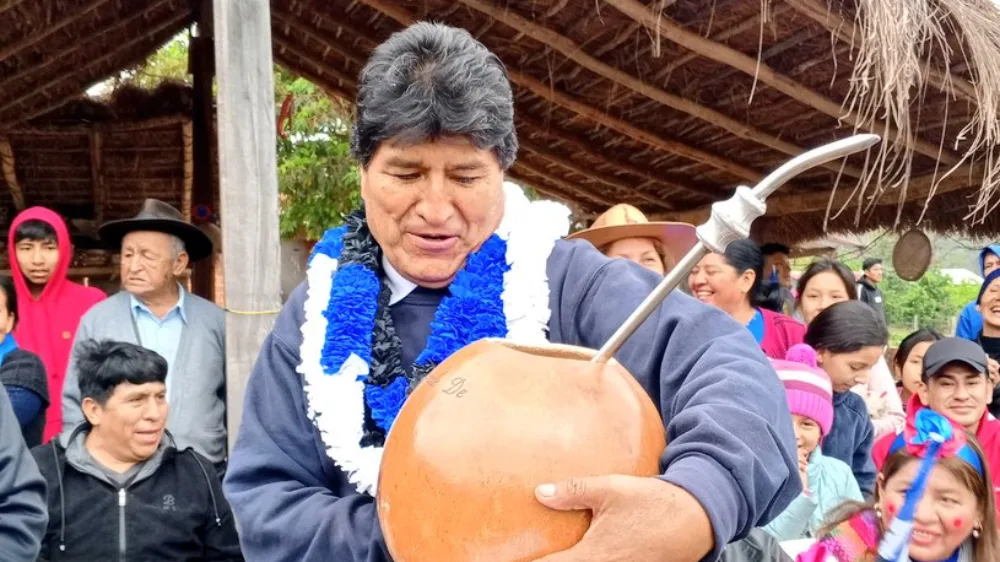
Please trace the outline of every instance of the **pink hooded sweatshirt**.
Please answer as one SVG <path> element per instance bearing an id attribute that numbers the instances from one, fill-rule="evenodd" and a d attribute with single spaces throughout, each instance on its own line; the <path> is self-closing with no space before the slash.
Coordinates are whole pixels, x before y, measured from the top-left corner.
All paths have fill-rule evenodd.
<path id="1" fill-rule="evenodd" d="M 65 223 L 59 215 L 49 209 L 41 207 L 32 207 L 20 213 L 11 224 L 8 236 L 8 249 L 13 280 L 18 298 L 18 322 L 14 335 L 20 347 L 36 354 L 41 358 L 46 368 L 50 398 L 50 405 L 47 410 L 43 442 L 47 442 L 61 431 L 62 425 L 61 398 L 66 369 L 78 325 L 83 315 L 95 304 L 107 297 L 100 290 L 80 285 L 69 281 L 67 275 L 73 252 L 68 230 Z M 50 279 L 37 300 L 32 297 L 26 280 L 17 261 L 14 238 L 18 226 L 29 220 L 40 220 L 52 226 L 56 233 L 59 256 L 57 265 Z"/>

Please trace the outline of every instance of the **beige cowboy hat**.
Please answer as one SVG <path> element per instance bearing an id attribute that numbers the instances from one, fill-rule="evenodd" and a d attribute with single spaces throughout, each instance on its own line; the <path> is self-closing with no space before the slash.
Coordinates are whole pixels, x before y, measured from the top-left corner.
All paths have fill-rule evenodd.
<path id="1" fill-rule="evenodd" d="M 694 225 L 685 223 L 673 222 L 652 222 L 636 207 L 626 204 L 616 204 L 598 217 L 590 227 L 569 235 L 566 239 L 582 239 L 590 242 L 599 249 L 619 240 L 630 238 L 650 238 L 659 242 L 675 263 L 689 251 L 698 241 Z"/>

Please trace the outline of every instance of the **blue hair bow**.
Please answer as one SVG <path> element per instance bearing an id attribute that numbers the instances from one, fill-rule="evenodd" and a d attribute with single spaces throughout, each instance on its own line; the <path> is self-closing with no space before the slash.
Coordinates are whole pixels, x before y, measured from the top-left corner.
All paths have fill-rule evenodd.
<path id="1" fill-rule="evenodd" d="M 949 419 L 925 407 L 913 415 L 908 416 L 906 429 L 895 440 L 890 449 L 890 456 L 905 446 L 909 453 L 922 459 L 917 475 L 906 494 L 905 501 L 898 515 L 893 519 L 879 545 L 878 552 L 880 562 L 909 562 L 909 542 L 912 535 L 914 515 L 925 491 L 929 475 L 935 464 L 938 457 L 948 457 L 957 456 L 975 468 L 979 474 L 983 475 L 982 461 L 967 443 L 964 432 Z"/>

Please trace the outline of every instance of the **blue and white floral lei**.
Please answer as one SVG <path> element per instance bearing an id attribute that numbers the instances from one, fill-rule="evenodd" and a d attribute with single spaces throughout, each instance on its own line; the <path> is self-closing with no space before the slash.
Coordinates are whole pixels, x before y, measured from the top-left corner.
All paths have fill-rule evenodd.
<path id="1" fill-rule="evenodd" d="M 347 225 L 328 231 L 314 249 L 307 271 L 308 287 L 299 372 L 303 375 L 309 415 L 318 429 L 330 457 L 341 468 L 359 492 L 375 495 L 384 439 L 412 387 L 443 360 L 462 347 L 485 337 L 503 337 L 526 344 L 546 342 L 549 316 L 546 264 L 554 243 L 568 233 L 568 208 L 549 201 L 529 202 L 519 187 L 505 182 L 505 213 L 499 229 L 474 253 L 467 258 L 465 267 L 459 271 L 436 312 L 426 347 L 416 360 L 408 378 L 398 361 L 398 342 L 387 311 L 388 291 L 375 255 L 349 258 L 344 246 L 356 243 Z M 354 224 L 367 232 L 362 219 L 357 217 Z"/>

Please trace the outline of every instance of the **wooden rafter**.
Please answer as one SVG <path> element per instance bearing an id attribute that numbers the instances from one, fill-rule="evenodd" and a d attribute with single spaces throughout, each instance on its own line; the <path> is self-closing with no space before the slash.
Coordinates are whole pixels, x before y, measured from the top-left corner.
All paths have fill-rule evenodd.
<path id="1" fill-rule="evenodd" d="M 629 194 L 661 209 L 672 210 L 672 206 L 662 199 L 651 196 L 624 184 L 618 179 L 556 154 L 549 150 L 545 149 L 531 141 L 522 138 L 520 145 L 522 149 L 534 154 L 540 158 L 588 179 L 611 187 L 621 193 Z M 590 194 L 594 200 L 600 201 L 610 207 L 619 202 L 607 198 L 592 190 Z"/>
<path id="2" fill-rule="evenodd" d="M 77 22 L 87 14 L 104 4 L 110 2 L 110 0 L 94 0 L 79 9 L 74 11 L 74 13 L 60 20 L 48 24 L 41 30 L 36 33 L 28 35 L 19 41 L 0 49 L 0 60 L 4 60 L 17 55 L 19 53 L 39 43 L 48 37 Z"/>
<path id="3" fill-rule="evenodd" d="M 511 11 L 497 6 L 489 0 L 457 0 L 462 3 L 523 33 L 530 38 L 554 49 L 575 62 L 623 87 L 670 107 L 701 119 L 743 138 L 765 145 L 784 154 L 793 156 L 803 153 L 804 149 L 706 106 L 701 105 L 686 98 L 655 87 L 588 54 L 570 39 Z M 861 170 L 849 166 L 844 169 L 844 174 L 857 178 L 862 176 Z M 839 167 L 830 166 L 831 171 L 840 171 Z"/>
<path id="4" fill-rule="evenodd" d="M 802 193 L 776 193 L 767 200 L 768 211 L 765 217 L 779 217 L 826 210 L 829 206 L 833 213 L 857 203 L 854 190 L 841 188 L 832 194 L 826 191 Z M 940 180 L 940 174 L 929 174 L 913 178 L 909 181 L 904 202 L 913 202 L 926 199 L 932 195 L 941 195 L 966 189 L 975 183 L 975 178 L 982 176 L 982 169 L 976 166 L 964 165 L 945 178 Z M 699 224 L 708 218 L 711 206 L 705 206 L 689 211 L 653 214 L 656 219 L 666 218 Z M 896 191 L 883 194 L 883 201 L 888 196 L 897 195 L 889 201 L 881 202 L 878 205 L 898 205 L 900 201 Z"/>
<path id="5" fill-rule="evenodd" d="M 714 61 L 733 67 L 769 85 L 782 93 L 798 100 L 804 104 L 850 125 L 879 133 L 888 138 L 895 138 L 901 135 L 898 129 L 881 120 L 874 120 L 872 124 L 863 123 L 856 112 L 848 112 L 838 103 L 778 72 L 766 64 L 760 63 L 754 58 L 727 46 L 702 37 L 684 28 L 664 15 L 655 13 L 636 0 L 604 0 L 624 14 L 659 32 L 660 36 Z M 919 153 L 950 165 L 958 164 L 960 157 L 951 151 L 910 134 L 906 139 L 906 143 Z"/>
<path id="6" fill-rule="evenodd" d="M 587 205 L 588 210 L 604 209 L 608 203 L 595 199 L 592 194 L 584 192 L 580 192 L 578 186 L 567 183 L 562 179 L 523 160 L 518 160 L 512 165 L 511 170 L 515 176 L 519 170 L 524 170 L 530 174 L 543 179 L 551 187 L 539 190 L 548 193 L 564 201 L 580 201 L 580 195 L 591 203 Z M 551 186 L 557 186 L 553 189 Z"/>
<path id="7" fill-rule="evenodd" d="M 760 178 L 761 174 L 753 169 L 720 156 L 687 145 L 679 141 L 658 135 L 616 118 L 594 107 L 579 101 L 531 76 L 515 70 L 508 70 L 511 80 L 532 93 L 556 105 L 574 112 L 587 119 L 607 127 L 633 139 L 669 153 L 675 154 L 729 173 L 737 177 L 753 181 Z M 361 0 L 366 2 L 377 0 Z"/>
<path id="8" fill-rule="evenodd" d="M 519 131 L 519 138 L 530 137 L 532 133 L 539 131 L 561 143 L 567 144 L 574 150 L 603 165 L 617 171 L 621 171 L 643 179 L 647 183 L 665 186 L 671 190 L 688 192 L 702 196 L 711 193 L 712 188 L 695 186 L 680 181 L 652 175 L 648 172 L 620 159 L 612 159 L 607 155 L 594 151 L 587 143 L 580 139 L 563 132 L 558 132 L 540 122 L 531 115 L 520 111 L 518 118 L 520 124 Z"/>
<path id="9" fill-rule="evenodd" d="M 345 71 L 341 70 L 330 65 L 292 44 L 290 40 L 278 35 L 274 35 L 273 38 L 274 47 L 280 49 L 287 51 L 296 57 L 312 65 L 322 74 L 326 74 L 341 82 L 343 84 L 353 84 L 354 78 Z"/>
<path id="10" fill-rule="evenodd" d="M 142 34 L 120 45 L 114 50 L 100 57 L 88 61 L 66 73 L 62 73 L 42 85 L 7 103 L 0 108 L 0 115 L 54 85 L 61 83 L 74 83 L 72 78 L 86 72 L 92 72 L 94 68 L 125 53 L 129 53 L 138 45 L 145 43 L 158 45 L 162 39 L 163 32 L 177 27 L 190 18 L 191 14 L 181 12 Z M 21 122 L 26 122 L 36 117 L 61 106 L 80 95 L 81 91 L 75 88 L 69 94 L 56 97 L 51 101 L 38 108 L 20 112 L 15 118 L 0 119 L 0 129 Z"/>
<path id="11" fill-rule="evenodd" d="M 16 210 L 20 211 L 25 208 L 25 202 L 23 192 L 16 175 L 15 157 L 12 145 L 8 137 L 0 137 L 0 165 L 5 182 L 6 182 L 14 203 Z"/>
<path id="12" fill-rule="evenodd" d="M 103 150 L 103 136 L 101 132 L 95 129 L 89 133 L 90 164 L 91 179 L 94 207 L 94 220 L 99 224 L 103 222 L 106 208 L 107 199 L 107 195 L 104 184 L 104 177 L 102 156 Z"/>
<path id="13" fill-rule="evenodd" d="M 0 91 L 3 91 L 12 84 L 19 83 L 26 77 L 43 69 L 54 63 L 65 61 L 67 57 L 81 50 L 84 46 L 93 41 L 102 40 L 108 35 L 112 35 L 147 17 L 150 12 L 157 9 L 163 5 L 168 4 L 175 0 L 159 0 L 123 20 L 111 23 L 106 27 L 89 32 L 74 40 L 70 46 L 55 53 L 49 54 L 39 63 L 28 65 L 23 69 L 16 73 L 6 77 L 0 82 Z"/>
<path id="14" fill-rule="evenodd" d="M 300 76 L 316 85 L 324 91 L 328 96 L 350 102 L 354 101 L 356 97 L 353 90 L 349 90 L 330 83 L 319 75 L 319 73 L 305 69 L 302 65 L 288 64 L 290 63 L 278 53 L 274 56 L 278 63 L 284 62 L 283 66 L 287 68 L 290 73 Z M 303 62 L 312 64 L 311 60 Z M 272 36 L 272 42 L 276 37 Z"/>
<path id="15" fill-rule="evenodd" d="M 817 35 L 816 29 L 808 28 L 799 31 L 788 38 L 777 43 L 764 51 L 758 56 L 761 61 L 766 62 L 789 50 L 799 46 L 800 44 L 813 38 Z M 693 82 L 685 87 L 685 95 L 693 95 L 700 89 L 715 84 L 722 83 L 740 71 L 731 67 L 719 73 L 714 73 L 705 80 Z"/>
<path id="16" fill-rule="evenodd" d="M 104 133 L 114 133 L 133 132 L 159 128 L 176 126 L 182 124 L 190 119 L 187 115 L 179 114 L 159 117 L 133 122 L 111 122 L 94 125 L 67 125 L 63 126 L 55 125 L 23 126 L 17 127 L 12 130 L 12 134 L 20 136 L 74 136 L 86 133 L 92 130 L 96 127 Z"/>
<path id="17" fill-rule="evenodd" d="M 581 167 L 565 159 L 540 149 L 531 143 L 521 144 L 522 151 L 532 155 L 542 162 L 537 164 L 531 161 L 520 158 L 516 160 L 538 171 L 550 174 L 549 170 L 553 166 L 566 169 L 575 174 L 584 175 Z M 574 181 L 572 185 L 576 186 L 576 191 L 588 199 L 609 207 L 615 204 L 615 197 L 609 198 L 602 193 L 600 188 L 581 189 L 580 183 Z M 605 183 L 604 181 L 595 177 L 590 172 L 584 176 L 589 180 Z M 630 191 L 619 184 L 613 184 L 615 189 L 624 192 Z"/>
<path id="18" fill-rule="evenodd" d="M 0 13 L 10 10 L 16 7 L 26 0 L 6 0 L 0 3 Z"/>
<path id="19" fill-rule="evenodd" d="M 331 41 L 329 37 L 323 37 L 319 31 L 297 21 L 295 17 L 285 13 L 278 9 L 272 10 L 272 22 L 276 22 L 281 24 L 309 39 L 323 45 L 324 49 L 337 53 L 337 54 L 360 67 L 364 66 L 365 62 L 364 58 L 357 55 L 350 50 L 341 46 L 337 41 Z"/>
<path id="20" fill-rule="evenodd" d="M 508 73 L 511 80 L 536 95 L 594 121 L 653 146 L 720 169 L 742 178 L 753 180 L 758 179 L 762 176 L 752 169 L 724 158 L 684 144 L 678 141 L 659 136 L 617 119 L 596 108 L 578 101 L 559 91 L 524 73 L 509 69 Z M 410 25 L 417 20 L 406 10 L 387 0 L 358 0 L 363 4 L 393 19 L 403 25 Z"/>
<path id="21" fill-rule="evenodd" d="M 841 41 L 853 46 L 860 45 L 861 37 L 861 32 L 854 23 L 829 10 L 826 5 L 814 0 L 786 0 L 789 5 L 800 13 L 814 21 L 826 29 Z M 932 68 L 928 64 L 926 69 L 928 82 L 944 92 L 957 93 L 967 100 L 977 102 L 978 98 L 974 86 L 963 78 L 953 75 L 948 76 L 945 72 Z"/>

